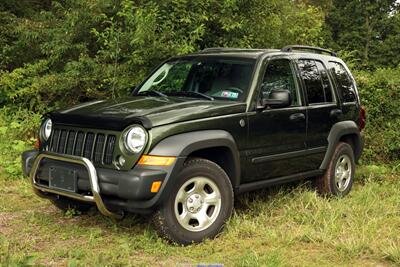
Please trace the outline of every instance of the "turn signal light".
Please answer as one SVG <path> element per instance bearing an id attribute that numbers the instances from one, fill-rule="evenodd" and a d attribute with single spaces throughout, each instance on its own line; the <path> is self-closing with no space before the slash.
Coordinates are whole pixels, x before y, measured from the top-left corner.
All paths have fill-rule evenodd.
<path id="1" fill-rule="evenodd" d="M 152 183 L 151 189 L 151 193 L 157 193 L 159 190 L 161 185 L 161 181 L 156 181 Z"/>
<path id="2" fill-rule="evenodd" d="M 140 159 L 138 163 L 140 165 L 162 166 L 168 166 L 172 165 L 175 161 L 176 158 L 174 157 L 159 156 L 143 155 Z"/>
<path id="3" fill-rule="evenodd" d="M 37 138 L 34 145 L 34 148 L 38 150 L 40 149 L 41 143 L 39 138 Z"/>

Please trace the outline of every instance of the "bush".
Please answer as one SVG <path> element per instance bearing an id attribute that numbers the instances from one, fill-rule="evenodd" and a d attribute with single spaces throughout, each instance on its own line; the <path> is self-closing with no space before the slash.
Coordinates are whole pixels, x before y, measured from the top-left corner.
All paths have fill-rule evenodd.
<path id="1" fill-rule="evenodd" d="M 0 172 L 2 169 L 12 177 L 20 177 L 22 173 L 21 166 L 21 153 L 26 150 L 32 149 L 36 138 L 35 138 L 38 127 L 40 124 L 41 115 L 22 109 L 13 110 L 6 107 L 0 109 Z"/>
<path id="2" fill-rule="evenodd" d="M 393 69 L 379 69 L 373 72 L 360 71 L 355 73 L 361 98 L 362 104 L 366 107 L 367 113 L 367 123 L 365 131 L 365 147 L 363 159 L 369 162 L 382 161 L 387 162 L 391 160 L 399 160 L 400 158 L 400 77 L 400 67 Z"/>

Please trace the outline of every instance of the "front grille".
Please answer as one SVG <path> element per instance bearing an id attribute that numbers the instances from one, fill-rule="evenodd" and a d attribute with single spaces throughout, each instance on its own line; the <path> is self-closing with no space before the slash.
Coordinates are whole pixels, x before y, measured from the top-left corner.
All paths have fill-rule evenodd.
<path id="1" fill-rule="evenodd" d="M 55 128 L 51 135 L 50 140 L 49 151 L 64 154 L 80 156 L 90 159 L 94 164 L 112 164 L 114 150 L 116 143 L 116 136 L 102 133 L 97 133 L 88 131 L 64 129 Z"/>

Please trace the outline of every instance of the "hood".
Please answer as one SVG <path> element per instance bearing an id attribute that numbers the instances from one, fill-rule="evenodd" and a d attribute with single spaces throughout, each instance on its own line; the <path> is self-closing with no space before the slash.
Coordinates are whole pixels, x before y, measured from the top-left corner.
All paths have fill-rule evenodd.
<path id="1" fill-rule="evenodd" d="M 81 126 L 88 128 L 95 128 L 115 130 L 122 130 L 127 126 L 134 123 L 139 123 L 148 129 L 157 126 L 173 123 L 197 119 L 244 112 L 247 104 L 221 100 L 216 100 L 212 101 L 195 99 L 183 97 L 162 97 L 132 96 L 132 97 L 110 100 L 102 100 L 89 102 L 75 106 L 71 108 L 52 112 L 50 116 L 56 124 L 63 124 Z"/>

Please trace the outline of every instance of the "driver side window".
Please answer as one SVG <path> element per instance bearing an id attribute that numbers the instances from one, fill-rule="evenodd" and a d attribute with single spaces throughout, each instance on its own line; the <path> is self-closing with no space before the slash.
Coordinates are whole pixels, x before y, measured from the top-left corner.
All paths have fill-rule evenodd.
<path id="1" fill-rule="evenodd" d="M 261 88 L 262 98 L 268 98 L 271 92 L 275 90 L 288 90 L 291 95 L 291 106 L 296 106 L 300 105 L 298 92 L 294 78 L 293 72 L 290 65 L 290 61 L 287 59 L 279 59 L 275 60 L 271 60 L 268 64 L 264 75 L 262 84 Z"/>

